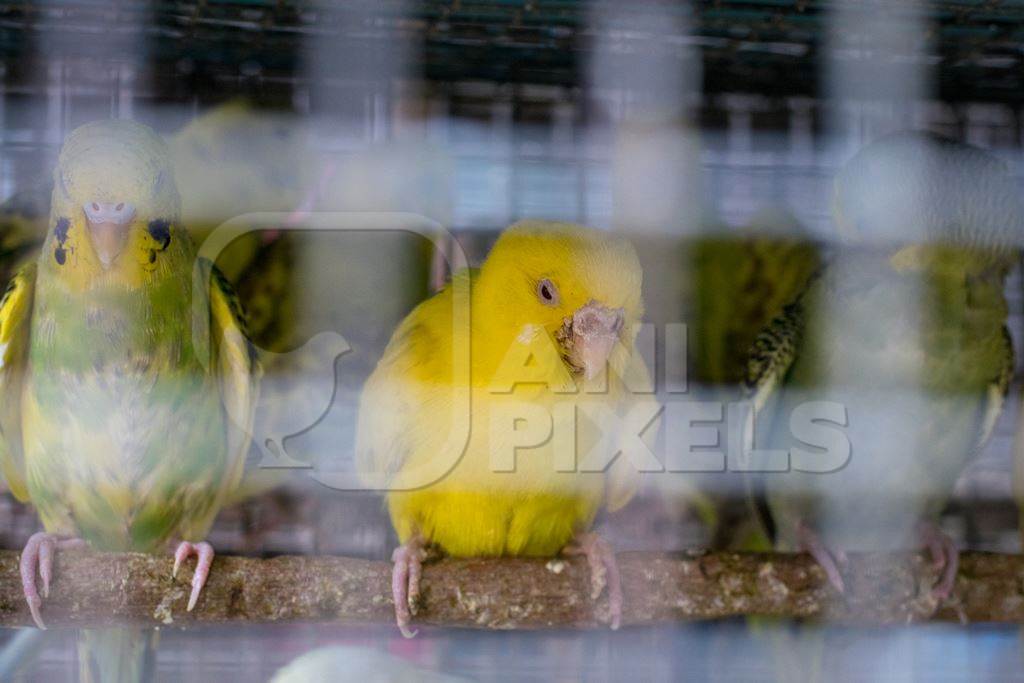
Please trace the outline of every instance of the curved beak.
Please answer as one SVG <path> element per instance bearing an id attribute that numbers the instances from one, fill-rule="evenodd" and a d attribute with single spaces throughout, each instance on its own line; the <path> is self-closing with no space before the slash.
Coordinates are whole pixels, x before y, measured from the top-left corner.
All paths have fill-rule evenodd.
<path id="1" fill-rule="evenodd" d="M 136 216 L 134 206 L 126 202 L 102 202 L 94 201 L 85 203 L 83 207 L 93 248 L 104 269 L 108 268 L 122 251 L 127 240 L 128 228 Z"/>
<path id="2" fill-rule="evenodd" d="M 573 365 L 581 369 L 586 380 L 591 380 L 605 370 L 610 356 L 619 337 L 624 321 L 624 312 L 622 308 L 612 309 L 603 306 L 592 300 L 587 304 L 573 313 L 571 327 L 571 350 L 570 359 Z"/>

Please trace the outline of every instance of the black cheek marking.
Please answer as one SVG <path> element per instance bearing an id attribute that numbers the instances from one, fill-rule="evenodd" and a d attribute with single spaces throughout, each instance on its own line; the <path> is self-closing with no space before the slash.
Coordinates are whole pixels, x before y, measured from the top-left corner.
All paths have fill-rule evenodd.
<path id="1" fill-rule="evenodd" d="M 164 251 L 170 243 L 171 239 L 170 230 L 170 225 L 169 221 L 162 219 L 158 219 L 150 221 L 147 228 L 150 235 L 161 245 L 159 250 Z"/>
<path id="2" fill-rule="evenodd" d="M 54 253 L 54 257 L 57 263 L 62 266 L 66 263 L 66 250 L 62 247 L 57 247 Z"/>
<path id="3" fill-rule="evenodd" d="M 156 251 L 154 250 L 150 250 L 149 253 L 148 260 L 150 264 L 151 264 L 155 263 L 156 259 Z"/>
<path id="4" fill-rule="evenodd" d="M 6 287 L 0 300 L 0 309 L 2 309 L 7 302 L 18 285 L 18 280 L 15 278 L 10 280 Z"/>
<path id="5" fill-rule="evenodd" d="M 64 217 L 59 218 L 55 227 L 54 233 L 59 243 L 63 245 L 67 239 L 67 235 L 70 224 L 69 219 Z"/>

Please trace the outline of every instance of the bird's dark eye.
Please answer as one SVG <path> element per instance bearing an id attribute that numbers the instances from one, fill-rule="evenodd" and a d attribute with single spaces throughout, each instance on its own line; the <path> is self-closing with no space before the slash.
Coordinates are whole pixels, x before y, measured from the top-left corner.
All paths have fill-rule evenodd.
<path id="1" fill-rule="evenodd" d="M 543 279 L 537 283 L 537 296 L 540 302 L 549 306 L 556 306 L 559 302 L 559 296 L 558 291 L 553 282 L 548 279 Z"/>

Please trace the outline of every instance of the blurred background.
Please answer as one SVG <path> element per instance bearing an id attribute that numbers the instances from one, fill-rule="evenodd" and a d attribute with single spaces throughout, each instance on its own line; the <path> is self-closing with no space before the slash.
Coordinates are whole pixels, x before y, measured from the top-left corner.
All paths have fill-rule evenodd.
<path id="1" fill-rule="evenodd" d="M 684 322 L 691 330 L 687 368 L 695 386 L 736 386 L 743 372 L 736 358 L 753 338 L 722 328 L 706 300 L 708 244 L 739 244 L 753 236 L 793 242 L 798 282 L 840 237 L 830 211 L 833 175 L 864 145 L 894 131 L 921 130 L 981 147 L 1006 162 L 1019 184 L 1024 132 L 1024 3 L 1017 0 L 882 1 L 762 0 L 587 2 L 580 0 L 394 0 L 327 3 L 286 0 L 155 0 L 0 2 L 0 253 L 4 275 L 45 230 L 52 166 L 65 135 L 84 122 L 109 117 L 138 119 L 169 138 L 187 222 L 202 241 L 227 219 L 272 211 L 284 230 L 247 232 L 212 251 L 249 308 L 268 371 L 252 460 L 281 459 L 322 472 L 349 473 L 358 392 L 399 320 L 444 281 L 452 264 L 479 264 L 499 231 L 521 218 L 571 221 L 630 234 L 641 254 L 649 319 L 659 325 Z M 404 641 L 393 627 L 257 626 L 163 631 L 158 663 L 158 680 L 266 680 L 292 659 L 319 646 L 344 645 L 338 659 L 357 672 L 364 656 L 388 654 L 417 667 L 474 680 L 775 679 L 778 672 L 768 647 L 741 620 L 597 632 L 487 633 L 426 628 L 416 640 Z M 331 553 L 386 560 L 397 542 L 377 496 L 325 487 L 303 473 L 222 513 L 211 539 L 218 552 L 258 555 Z M 1016 628 L 924 626 L 884 629 L 827 629 L 829 671 L 840 680 L 917 680 L 1024 677 Z M 743 523 L 742 484 L 728 473 L 653 483 L 623 511 L 600 522 L 618 550 L 707 547 Z M 1011 472 L 1018 404 L 1016 382 L 992 438 L 961 475 L 940 523 L 962 548 L 1019 551 Z M 27 662 L 19 680 L 67 681 L 78 675 L 73 634 L 57 631 Z M 310 212 L 415 213 L 425 233 L 362 229 L 358 215 L 335 232 L 302 230 Z M 33 512 L 6 494 L 0 501 L 0 544 L 19 549 L 39 525 Z M 1022 356 L 1021 279 L 1016 269 L 1005 287 L 1013 342 Z M 659 357 L 663 376 L 681 371 L 679 364 Z"/>

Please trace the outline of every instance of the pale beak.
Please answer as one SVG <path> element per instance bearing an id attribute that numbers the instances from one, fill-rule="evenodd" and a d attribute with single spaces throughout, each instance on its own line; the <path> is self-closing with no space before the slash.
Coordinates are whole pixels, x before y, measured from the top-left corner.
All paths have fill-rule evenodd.
<path id="1" fill-rule="evenodd" d="M 582 369 L 585 379 L 591 380 L 605 370 L 610 356 L 619 337 L 624 321 L 624 313 L 621 308 L 613 309 L 602 306 L 595 301 L 591 301 L 573 314 L 572 321 L 572 351 L 571 358 L 573 365 Z"/>
<path id="2" fill-rule="evenodd" d="M 127 240 L 128 228 L 136 216 L 134 206 L 126 202 L 86 202 L 83 207 L 93 248 L 104 269 L 108 268 L 122 251 Z"/>

